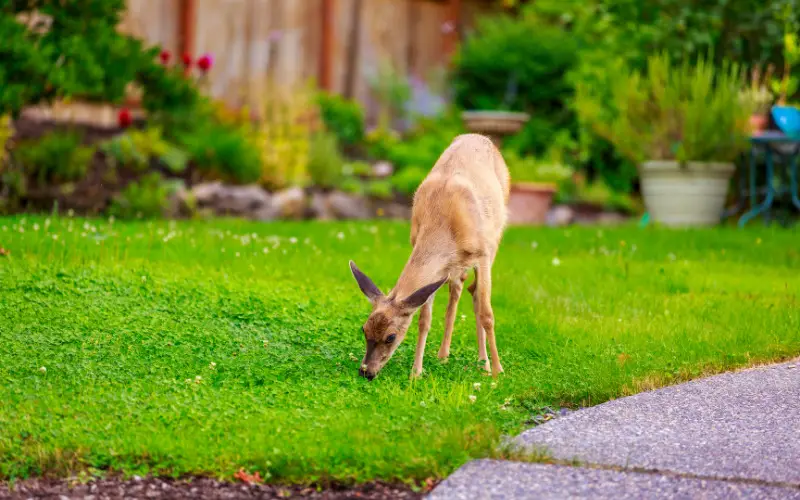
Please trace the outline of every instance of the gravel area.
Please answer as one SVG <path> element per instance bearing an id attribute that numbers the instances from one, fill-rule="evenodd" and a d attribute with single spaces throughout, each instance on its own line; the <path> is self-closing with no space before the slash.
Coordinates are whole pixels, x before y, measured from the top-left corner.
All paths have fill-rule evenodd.
<path id="1" fill-rule="evenodd" d="M 96 500 L 115 499 L 148 499 L 155 500 L 168 499 L 172 500 L 191 499 L 229 500 L 240 499 L 278 499 L 297 498 L 319 500 L 343 500 L 347 499 L 378 500 L 388 499 L 413 500 L 422 498 L 424 492 L 415 492 L 403 485 L 394 485 L 376 482 L 352 487 L 336 487 L 319 489 L 299 487 L 285 487 L 266 485 L 249 485 L 242 483 L 222 482 L 206 478 L 195 478 L 191 480 L 176 480 L 153 478 L 146 478 L 126 480 L 110 478 L 72 486 L 66 481 L 60 480 L 33 479 L 17 482 L 12 490 L 5 484 L 0 484 L 0 499 Z"/>

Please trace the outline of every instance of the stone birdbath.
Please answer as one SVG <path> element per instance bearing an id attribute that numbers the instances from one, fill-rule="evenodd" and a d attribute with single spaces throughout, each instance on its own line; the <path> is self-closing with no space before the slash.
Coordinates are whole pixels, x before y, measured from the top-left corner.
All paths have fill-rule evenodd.
<path id="1" fill-rule="evenodd" d="M 477 111 L 463 111 L 461 115 L 466 127 L 470 132 L 482 134 L 488 136 L 500 149 L 504 137 L 518 133 L 524 126 L 530 118 L 529 114 L 522 112 L 516 112 L 492 110 L 481 110 Z"/>

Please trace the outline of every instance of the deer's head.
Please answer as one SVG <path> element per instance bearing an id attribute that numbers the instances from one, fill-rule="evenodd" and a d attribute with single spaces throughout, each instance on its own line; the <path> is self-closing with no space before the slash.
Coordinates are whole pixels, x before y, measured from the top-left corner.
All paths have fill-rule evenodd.
<path id="1" fill-rule="evenodd" d="M 371 279 L 358 269 L 354 262 L 350 261 L 350 269 L 361 291 L 370 301 L 372 305 L 372 311 L 362 328 L 366 343 L 366 352 L 359 369 L 359 374 L 369 380 L 373 379 L 389 360 L 405 337 L 415 311 L 425 303 L 438 288 L 442 286 L 446 279 L 424 286 L 417 290 L 407 297 L 401 298 L 384 295 Z"/>

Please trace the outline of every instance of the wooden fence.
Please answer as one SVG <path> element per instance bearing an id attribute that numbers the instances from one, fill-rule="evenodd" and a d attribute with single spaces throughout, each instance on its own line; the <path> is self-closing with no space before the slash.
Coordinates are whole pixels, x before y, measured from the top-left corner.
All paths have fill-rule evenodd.
<path id="1" fill-rule="evenodd" d="M 313 78 L 319 83 L 320 75 L 329 90 L 354 97 L 369 107 L 371 101 L 369 80 L 380 65 L 389 62 L 400 74 L 425 80 L 433 71 L 445 67 L 462 26 L 461 12 L 466 10 L 465 19 L 478 8 L 460 0 L 439 1 L 425 0 L 127 0 L 128 8 L 121 29 L 154 44 L 159 44 L 177 57 L 186 50 L 196 55 L 209 52 L 215 57 L 215 66 L 209 75 L 208 92 L 233 106 L 253 102 L 263 84 L 268 80 L 287 85 L 296 85 Z"/>

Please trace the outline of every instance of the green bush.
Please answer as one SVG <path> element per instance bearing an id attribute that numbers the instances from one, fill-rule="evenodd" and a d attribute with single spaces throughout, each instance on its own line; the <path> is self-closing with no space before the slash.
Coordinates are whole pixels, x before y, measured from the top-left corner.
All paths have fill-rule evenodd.
<path id="1" fill-rule="evenodd" d="M 258 181 L 261 175 L 261 169 L 262 165 L 258 150 L 244 132 L 236 128 L 216 123 L 210 122 L 189 133 L 182 134 L 178 138 L 178 145 L 187 152 L 193 163 L 202 171 L 208 174 L 219 176 L 226 180 L 241 183 L 249 183 Z"/>
<path id="2" fill-rule="evenodd" d="M 412 196 L 427 175 L 429 171 L 416 166 L 410 166 L 392 176 L 390 179 L 392 185 L 396 191 L 407 196 Z"/>
<path id="3" fill-rule="evenodd" d="M 494 110 L 501 109 L 534 112 L 541 117 L 562 111 L 572 92 L 572 88 L 566 80 L 566 75 L 577 61 L 577 46 L 568 33 L 557 28 L 551 28 L 526 18 L 514 18 L 505 16 L 483 18 L 479 23 L 476 34 L 465 40 L 456 58 L 453 80 L 456 101 L 463 109 Z"/>
<path id="4" fill-rule="evenodd" d="M 390 199 L 393 195 L 393 186 L 390 180 L 383 179 L 379 180 L 373 180 L 367 184 L 366 192 L 372 197 L 380 199 Z"/>
<path id="5" fill-rule="evenodd" d="M 74 96 L 89 100 L 120 102 L 130 82 L 138 83 L 144 91 L 143 103 L 149 111 L 163 111 L 191 107 L 198 97 L 197 91 L 189 81 L 163 67 L 156 61 L 160 48 L 145 48 L 141 40 L 121 33 L 117 28 L 126 7 L 125 0 L 30 0 L 5 2 L 0 13 L 0 90 L 0 115 L 9 112 L 16 116 L 24 106 L 68 96 Z M 48 16 L 52 20 L 47 27 L 19 22 L 17 15 L 28 16 L 35 12 Z"/>
<path id="6" fill-rule="evenodd" d="M 390 161 L 397 171 L 401 171 L 410 167 L 417 167 L 429 170 L 456 136 L 465 132 L 460 116 L 452 110 L 440 116 L 419 119 L 415 128 L 401 139 L 391 134 L 379 131 L 370 137 L 370 152 L 373 157 Z"/>
<path id="7" fill-rule="evenodd" d="M 51 183 L 62 183 L 80 180 L 85 176 L 94 154 L 93 148 L 82 145 L 82 136 L 76 131 L 55 131 L 47 134 L 38 139 L 22 141 L 14 149 L 12 153 L 15 162 L 31 177 L 35 177 L 40 185 Z"/>
<path id="8" fill-rule="evenodd" d="M 175 184 L 164 180 L 158 172 L 152 172 L 145 175 L 137 181 L 132 182 L 120 193 L 114 199 L 109 209 L 110 214 L 120 218 L 155 218 L 163 216 L 169 205 L 169 197 L 175 188 Z"/>
<path id="9" fill-rule="evenodd" d="M 166 167 L 172 173 L 181 173 L 186 169 L 189 157 L 184 151 L 165 140 L 162 136 L 160 128 L 156 127 L 149 127 L 143 130 L 131 129 L 101 144 L 100 148 L 105 154 L 111 168 L 125 167 L 140 171 L 146 170 L 154 160 Z"/>
<path id="10" fill-rule="evenodd" d="M 358 102 L 349 100 L 339 95 L 322 92 L 317 96 L 317 101 L 326 129 L 335 135 L 342 147 L 355 147 L 363 144 L 365 133 L 365 124 L 364 111 Z"/>
<path id="11" fill-rule="evenodd" d="M 512 183 L 517 182 L 527 182 L 550 183 L 560 186 L 566 181 L 570 179 L 573 173 L 573 169 L 563 162 L 558 154 L 552 153 L 544 157 L 540 158 L 532 156 L 522 156 L 512 150 L 504 153 L 504 158 L 508 167 Z"/>
<path id="12" fill-rule="evenodd" d="M 748 145 L 748 119 L 752 111 L 752 103 L 740 97 L 743 82 L 738 65 L 724 62 L 718 70 L 707 60 L 701 59 L 696 63 L 673 64 L 665 53 L 649 57 L 646 72 L 624 70 L 610 78 L 611 99 L 607 101 L 607 95 L 592 85 L 579 85 L 576 105 L 583 122 L 609 141 L 633 162 L 638 163 L 649 160 L 706 161 L 734 161 Z"/>
<path id="13" fill-rule="evenodd" d="M 328 132 L 317 132 L 311 138 L 309 149 L 309 153 L 307 171 L 313 184 L 320 187 L 334 187 L 338 185 L 343 175 L 343 168 L 345 161 L 340 152 L 336 136 Z"/>

